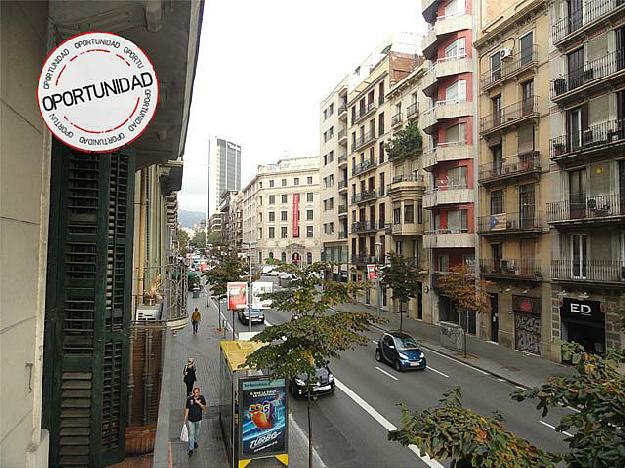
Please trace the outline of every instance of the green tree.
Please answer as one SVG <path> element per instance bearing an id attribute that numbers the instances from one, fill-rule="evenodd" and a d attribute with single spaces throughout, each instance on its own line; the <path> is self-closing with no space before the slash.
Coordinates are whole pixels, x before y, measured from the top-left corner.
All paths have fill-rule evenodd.
<path id="1" fill-rule="evenodd" d="M 222 245 L 223 244 L 222 237 L 222 233 L 218 231 L 212 231 L 208 234 L 208 238 L 207 240 L 208 244 L 218 245 Z"/>
<path id="2" fill-rule="evenodd" d="M 400 330 L 403 330 L 403 304 L 407 303 L 413 298 L 417 297 L 420 286 L 420 277 L 419 270 L 414 264 L 409 264 L 403 256 L 390 252 L 390 263 L 380 268 L 380 283 L 392 289 L 392 298 L 399 303 L 400 325 Z"/>
<path id="3" fill-rule="evenodd" d="M 189 245 L 190 245 L 195 248 L 205 248 L 206 246 L 206 232 L 202 230 L 198 231 L 196 231 L 192 239 L 190 240 Z"/>
<path id="4" fill-rule="evenodd" d="M 462 318 L 463 340 L 463 347 L 464 355 L 466 358 L 466 337 L 468 321 L 468 314 L 472 312 L 480 314 L 490 312 L 490 298 L 487 289 L 493 283 L 476 278 L 473 267 L 470 267 L 464 264 L 454 266 L 450 268 L 450 272 L 441 274 L 438 279 L 438 286 L 442 294 L 450 298 L 457 306 Z"/>
<path id="5" fill-rule="evenodd" d="M 187 232 L 185 230 L 181 229 L 177 229 L 176 234 L 176 238 L 178 242 L 179 248 L 179 252 L 182 253 L 186 252 L 189 244 L 189 236 Z"/>
<path id="6" fill-rule="evenodd" d="M 212 295 L 217 297 L 219 310 L 221 313 L 221 299 L 225 298 L 227 291 L 227 282 L 239 281 L 243 278 L 245 278 L 246 268 L 236 254 L 230 254 L 222 257 L 220 263 L 210 270 L 207 270 L 204 274 L 207 280 L 207 283 L 211 288 Z M 235 325 L 233 320 L 233 338 L 235 333 L 234 329 Z"/>
<path id="7" fill-rule="evenodd" d="M 402 160 L 419 153 L 422 151 L 422 137 L 416 120 L 410 122 L 402 129 L 395 133 L 395 135 L 384 146 L 386 152 L 387 152 L 389 160 Z"/>
<path id="8" fill-rule="evenodd" d="M 267 344 L 247 357 L 247 365 L 260 369 L 268 369 L 273 377 L 283 377 L 287 379 L 300 375 L 306 375 L 308 431 L 309 466 L 312 466 L 312 425 L 310 417 L 311 403 L 311 388 L 315 383 L 317 367 L 325 366 L 330 358 L 339 358 L 341 352 L 367 343 L 367 338 L 364 334 L 377 319 L 368 312 L 348 312 L 332 309 L 350 300 L 350 294 L 363 287 L 355 282 L 345 283 L 324 279 L 328 270 L 327 264 L 315 263 L 300 270 L 296 265 L 279 263 L 278 270 L 293 275 L 290 282 L 284 289 L 262 295 L 262 299 L 272 299 L 272 308 L 299 317 L 281 324 L 268 326 L 253 339 Z"/>
<path id="9" fill-rule="evenodd" d="M 571 354 L 576 371 L 574 375 L 552 377 L 542 386 L 527 390 L 520 390 L 513 393 L 512 398 L 518 401 L 529 399 L 538 399 L 537 409 L 541 411 L 544 418 L 550 408 L 566 406 L 574 407 L 577 411 L 563 417 L 556 428 L 559 432 L 571 430 L 573 435 L 566 438 L 570 451 L 563 457 L 569 466 L 601 468 L 625 466 L 625 376 L 619 368 L 625 361 L 625 354 L 621 351 L 611 351 L 605 357 L 584 352 L 581 345 L 574 343 L 564 343 L 563 352 Z"/>
<path id="10" fill-rule="evenodd" d="M 402 421 L 401 428 L 388 432 L 388 438 L 405 446 L 414 445 L 422 452 L 435 459 L 442 460 L 452 459 L 452 466 L 463 467 L 491 467 L 495 468 L 522 467 L 532 468 L 537 467 L 554 467 L 560 456 L 545 452 L 503 428 L 501 416 L 497 413 L 491 418 L 484 417 L 461 405 L 459 388 L 456 388 L 444 394 L 437 407 L 427 409 L 423 411 L 412 413 L 402 404 Z"/>

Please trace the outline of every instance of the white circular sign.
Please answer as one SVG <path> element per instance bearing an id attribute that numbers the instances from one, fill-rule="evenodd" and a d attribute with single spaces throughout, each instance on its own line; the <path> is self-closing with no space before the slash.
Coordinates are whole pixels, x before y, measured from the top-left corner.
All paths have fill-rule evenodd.
<path id="1" fill-rule="evenodd" d="M 151 62 L 141 49 L 132 42 L 115 34 L 98 32 L 91 32 L 72 37 L 55 48 L 45 60 L 39 80 L 37 98 L 43 119 L 50 131 L 66 145 L 83 152 L 111 152 L 130 143 L 140 136 L 154 115 L 157 106 L 159 90 L 156 74 Z"/>

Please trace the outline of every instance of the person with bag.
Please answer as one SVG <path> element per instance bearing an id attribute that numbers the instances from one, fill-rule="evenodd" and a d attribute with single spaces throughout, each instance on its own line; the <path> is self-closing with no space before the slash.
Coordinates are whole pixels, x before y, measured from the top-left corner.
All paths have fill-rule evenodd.
<path id="1" fill-rule="evenodd" d="M 194 359 L 190 357 L 187 362 L 183 370 L 183 380 L 186 385 L 187 394 L 186 392 L 187 397 L 191 395 L 193 388 L 194 383 L 197 381 L 196 370 L 194 363 Z"/>
<path id="2" fill-rule="evenodd" d="M 194 335 L 198 335 L 197 334 L 199 323 L 201 319 L 201 315 L 197 307 L 196 307 L 193 313 L 192 312 L 191 320 L 193 332 Z"/>
<path id="3" fill-rule="evenodd" d="M 184 421 L 188 428 L 188 452 L 189 456 L 193 456 L 193 450 L 199 447 L 198 446 L 197 440 L 199 436 L 203 411 L 207 409 L 206 401 L 204 396 L 200 394 L 200 387 L 195 387 L 192 392 L 191 396 L 187 398 L 184 416 Z"/>

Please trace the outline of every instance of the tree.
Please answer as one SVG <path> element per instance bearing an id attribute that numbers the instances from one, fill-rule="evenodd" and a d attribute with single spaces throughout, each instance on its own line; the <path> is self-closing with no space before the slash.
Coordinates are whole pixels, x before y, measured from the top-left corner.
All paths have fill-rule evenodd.
<path id="1" fill-rule="evenodd" d="M 223 244 L 222 240 L 222 236 L 221 232 L 217 231 L 210 231 L 208 235 L 207 243 L 209 244 L 218 245 L 216 244 L 221 245 Z"/>
<path id="2" fill-rule="evenodd" d="M 276 269 L 292 275 L 291 281 L 284 289 L 261 295 L 261 299 L 271 299 L 273 308 L 279 311 L 297 315 L 298 319 L 288 321 L 282 324 L 269 326 L 252 339 L 268 344 L 248 356 L 246 364 L 255 368 L 268 370 L 273 377 L 283 377 L 287 379 L 299 375 L 306 375 L 307 412 L 308 424 L 309 466 L 312 466 L 312 425 L 310 417 L 311 401 L 311 389 L 316 377 L 316 368 L 326 365 L 329 359 L 340 357 L 341 352 L 367 343 L 367 338 L 364 334 L 376 320 L 374 316 L 367 312 L 357 312 L 331 311 L 337 306 L 350 300 L 350 294 L 363 287 L 359 283 L 344 283 L 323 279 L 329 268 L 324 263 L 315 263 L 300 270 L 296 265 L 279 263 Z"/>
<path id="3" fill-rule="evenodd" d="M 176 234 L 176 238 L 178 242 L 179 248 L 179 252 L 183 253 L 187 251 L 187 248 L 189 244 L 189 236 L 187 232 L 185 230 L 181 229 L 177 229 Z"/>
<path id="4" fill-rule="evenodd" d="M 503 428 L 501 415 L 497 413 L 491 418 L 484 417 L 469 409 L 463 408 L 460 400 L 461 394 L 458 387 L 444 394 L 437 407 L 427 409 L 419 413 L 412 413 L 402 404 L 402 423 L 400 429 L 389 431 L 388 438 L 405 446 L 414 445 L 422 452 L 435 459 L 441 460 L 452 459 L 452 467 L 497 467 L 501 468 L 514 467 L 553 467 L 561 458 L 557 455 L 545 452 Z"/>
<path id="5" fill-rule="evenodd" d="M 220 263 L 210 270 L 207 270 L 204 274 L 207 278 L 207 284 L 211 286 L 212 295 L 218 297 L 218 308 L 220 308 L 221 300 L 226 297 L 227 289 L 227 282 L 240 281 L 247 271 L 240 259 L 234 253 L 223 257 Z M 233 322 L 233 340 L 234 336 L 234 320 Z"/>
<path id="6" fill-rule="evenodd" d="M 205 248 L 206 246 L 206 232 L 203 230 L 198 230 L 200 231 L 196 231 L 192 239 L 190 240 L 189 245 L 190 245 L 195 248 Z"/>
<path id="7" fill-rule="evenodd" d="M 442 294 L 450 298 L 457 305 L 459 313 L 464 313 L 463 328 L 463 349 L 464 355 L 466 358 L 466 336 L 469 312 L 480 313 L 486 313 L 490 312 L 490 300 L 487 289 L 492 283 L 487 281 L 475 278 L 474 269 L 464 264 L 462 264 L 451 267 L 449 273 L 444 273 L 439 276 L 438 281 L 438 286 Z"/>
<path id="8" fill-rule="evenodd" d="M 422 137 L 416 121 L 412 121 L 396 133 L 384 146 L 386 152 L 387 152 L 389 160 L 403 160 L 422 151 Z"/>
<path id="9" fill-rule="evenodd" d="M 567 431 L 572 428 L 572 435 L 564 439 L 569 445 L 570 451 L 562 457 L 570 467 L 608 467 L 625 466 L 625 376 L 619 368 L 625 361 L 625 353 L 621 351 L 611 351 L 604 357 L 584 352 L 581 345 L 574 343 L 563 343 L 563 352 L 571 354 L 576 371 L 576 375 L 552 377 L 541 387 L 513 392 L 512 398 L 518 401 L 529 399 L 538 399 L 537 409 L 542 411 L 543 418 L 551 408 L 561 406 L 570 406 L 578 411 L 563 417 L 556 429 L 560 431 Z"/>
<path id="10" fill-rule="evenodd" d="M 418 268 L 406 262 L 406 260 L 403 256 L 390 252 L 390 264 L 381 267 L 380 276 L 380 282 L 387 287 L 392 288 L 392 298 L 399 302 L 400 324 L 400 332 L 403 328 L 403 304 L 408 302 L 413 298 L 417 297 L 420 286 L 420 277 Z"/>

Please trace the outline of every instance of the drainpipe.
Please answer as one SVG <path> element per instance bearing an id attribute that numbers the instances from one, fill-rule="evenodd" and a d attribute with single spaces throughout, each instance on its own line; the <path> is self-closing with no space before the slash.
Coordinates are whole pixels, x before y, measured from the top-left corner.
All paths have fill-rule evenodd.
<path id="1" fill-rule="evenodd" d="M 145 242 L 146 220 L 146 176 L 145 169 L 140 171 L 140 184 L 139 207 L 139 229 L 138 242 L 139 252 L 137 262 L 137 305 L 143 303 L 145 268 L 145 255 L 146 249 Z"/>

